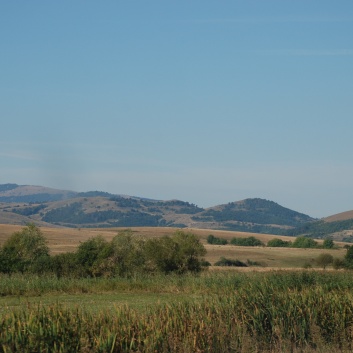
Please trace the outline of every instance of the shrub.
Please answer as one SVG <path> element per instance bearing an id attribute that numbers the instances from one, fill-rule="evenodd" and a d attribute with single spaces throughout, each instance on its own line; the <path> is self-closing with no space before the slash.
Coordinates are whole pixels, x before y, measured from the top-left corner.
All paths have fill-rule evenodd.
<path id="1" fill-rule="evenodd" d="M 77 265 L 83 270 L 83 275 L 93 277 L 101 275 L 96 269 L 100 268 L 101 263 L 112 254 L 112 248 L 110 244 L 101 236 L 96 236 L 80 244 L 76 253 L 76 259 Z"/>
<path id="2" fill-rule="evenodd" d="M 289 247 L 293 244 L 292 243 L 291 241 L 285 241 L 281 239 L 275 238 L 268 241 L 267 246 L 270 247 Z"/>
<path id="3" fill-rule="evenodd" d="M 334 241 L 330 238 L 326 238 L 325 240 L 324 238 L 323 244 L 323 248 L 326 249 L 330 249 L 334 248 Z"/>
<path id="4" fill-rule="evenodd" d="M 42 262 L 45 257 L 49 257 L 49 249 L 47 245 L 47 242 L 40 229 L 32 223 L 30 223 L 20 231 L 13 233 L 9 239 L 5 243 L 0 252 L 0 272 L 7 273 L 18 272 L 33 271 L 35 264 L 40 258 Z"/>
<path id="5" fill-rule="evenodd" d="M 323 253 L 317 257 L 315 261 L 317 265 L 318 265 L 324 269 L 326 269 L 327 266 L 333 263 L 333 256 L 331 254 Z"/>
<path id="6" fill-rule="evenodd" d="M 258 239 L 252 236 L 251 237 L 243 238 L 232 238 L 230 243 L 233 245 L 242 246 L 261 246 L 265 245 Z"/>
<path id="7" fill-rule="evenodd" d="M 213 265 L 218 266 L 228 266 L 243 267 L 247 267 L 247 265 L 245 263 L 238 260 L 229 259 L 224 257 L 221 257 L 219 261 L 218 261 Z"/>
<path id="8" fill-rule="evenodd" d="M 196 272 L 201 271 L 201 266 L 202 256 L 206 255 L 206 250 L 199 240 L 194 234 L 181 231 L 176 231 L 172 237 L 165 236 L 159 239 L 150 239 L 146 242 L 145 247 L 147 255 L 146 255 L 152 267 L 164 273 L 177 272 L 175 273 Z"/>
<path id="9" fill-rule="evenodd" d="M 213 236 L 215 235 L 210 234 L 207 238 L 207 242 L 208 244 L 219 245 L 224 245 L 228 244 L 228 241 L 225 239 L 224 239 L 217 237 Z"/>
<path id="10" fill-rule="evenodd" d="M 292 245 L 293 248 L 313 248 L 317 247 L 317 242 L 314 240 L 313 239 L 302 236 L 296 238 Z"/>

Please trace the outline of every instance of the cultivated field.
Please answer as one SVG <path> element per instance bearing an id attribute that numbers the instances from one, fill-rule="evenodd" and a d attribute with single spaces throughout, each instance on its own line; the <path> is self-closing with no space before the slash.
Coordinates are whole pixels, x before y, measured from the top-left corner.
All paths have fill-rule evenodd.
<path id="1" fill-rule="evenodd" d="M 233 238 L 254 236 L 266 244 L 271 239 L 293 240 L 293 238 L 249 233 L 191 229 L 183 229 L 198 235 L 207 250 L 206 260 L 213 264 L 221 257 L 256 262 L 259 266 L 243 268 L 223 268 L 212 266 L 200 274 L 172 275 L 136 275 L 131 277 L 97 278 L 58 278 L 52 275 L 42 276 L 27 274 L 0 275 L 0 352 L 50 352 L 54 353 L 71 352 L 91 353 L 102 352 L 201 353 L 228 352 L 249 353 L 254 352 L 331 353 L 352 351 L 353 329 L 353 281 L 349 270 L 302 269 L 307 264 L 315 266 L 314 260 L 321 252 L 330 253 L 336 258 L 343 258 L 346 252 L 341 243 L 333 250 L 256 247 L 245 247 L 229 245 L 209 245 L 206 240 L 209 234 L 229 240 Z M 78 245 L 90 238 L 99 235 L 110 241 L 121 229 L 76 229 L 40 227 L 48 241 L 52 254 L 75 251 Z M 134 234 L 148 238 L 170 235 L 176 230 L 172 228 L 132 228 Z M 23 228 L 19 226 L 0 225 L 0 245 L 12 234 Z"/>
<path id="2" fill-rule="evenodd" d="M 229 241 L 235 237 L 245 237 L 254 236 L 266 244 L 270 240 L 274 238 L 279 238 L 283 240 L 294 240 L 294 238 L 282 236 L 239 232 L 202 229 L 184 229 L 185 231 L 194 233 L 200 238 L 207 251 L 205 259 L 213 264 L 222 257 L 237 259 L 243 262 L 250 260 L 259 263 L 262 269 L 266 269 L 302 268 L 307 265 L 315 266 L 314 259 L 321 253 L 331 253 L 333 257 L 343 258 L 346 252 L 343 248 L 344 243 L 336 243 L 339 247 L 339 249 L 326 250 L 322 249 L 305 249 L 283 248 L 253 247 L 245 247 L 230 245 L 208 245 L 206 240 L 208 235 L 212 234 L 217 237 L 223 238 Z M 75 251 L 78 245 L 90 238 L 99 235 L 110 241 L 118 232 L 127 228 L 102 228 L 98 229 L 84 228 L 72 229 L 74 228 L 67 228 L 41 227 L 41 229 L 48 242 L 52 254 Z M 166 235 L 170 235 L 175 232 L 176 228 L 132 227 L 134 234 L 148 238 L 151 237 L 160 237 Z M 14 232 L 21 230 L 22 226 L 2 224 L 0 227 L 0 246 Z M 250 269 L 259 269 L 253 267 Z"/>

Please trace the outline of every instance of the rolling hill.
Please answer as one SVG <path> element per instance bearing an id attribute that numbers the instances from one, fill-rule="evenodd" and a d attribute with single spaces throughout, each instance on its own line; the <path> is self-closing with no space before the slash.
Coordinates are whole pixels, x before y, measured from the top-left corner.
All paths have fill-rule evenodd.
<path id="1" fill-rule="evenodd" d="M 78 192 L 67 190 L 62 190 L 39 186 L 10 184 L 0 184 L 0 223 L 24 225 L 32 221 L 41 226 L 48 226 L 82 228 L 139 227 L 166 227 L 212 229 L 296 236 L 302 235 L 315 238 L 324 238 L 331 235 L 335 240 L 353 242 L 353 211 L 345 212 L 318 220 L 304 214 L 286 208 L 272 201 L 256 198 L 242 200 L 214 206 L 206 209 L 199 207 L 192 203 L 178 200 L 156 200 L 124 195 L 116 195 L 101 191 Z"/>
<path id="2" fill-rule="evenodd" d="M 2 184 L 0 188 L 0 223 L 15 224 L 23 225 L 29 222 L 34 222 L 39 225 L 53 225 L 63 227 L 89 228 L 104 227 L 132 227 L 143 226 L 158 227 L 199 228 L 244 231 L 259 233 L 284 234 L 288 231 L 315 220 L 311 217 L 283 207 L 272 201 L 257 198 L 238 201 L 205 209 L 188 202 L 176 200 L 161 201 L 123 195 L 115 195 L 99 191 L 92 191 L 81 193 L 65 190 L 61 190 L 37 186 L 10 184 Z"/>
<path id="3" fill-rule="evenodd" d="M 348 211 L 337 214 L 318 220 L 305 224 L 294 229 L 289 230 L 287 234 L 291 236 L 295 236 L 302 235 L 307 236 L 313 238 L 325 238 L 329 236 L 339 241 L 349 242 L 353 242 L 353 211 Z"/>

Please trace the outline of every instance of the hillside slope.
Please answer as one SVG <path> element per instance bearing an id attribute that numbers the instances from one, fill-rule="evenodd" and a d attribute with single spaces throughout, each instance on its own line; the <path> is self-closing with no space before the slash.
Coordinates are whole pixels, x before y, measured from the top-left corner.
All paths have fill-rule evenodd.
<path id="1" fill-rule="evenodd" d="M 283 207 L 272 201 L 260 199 L 249 199 L 216 206 L 205 209 L 188 202 L 177 200 L 162 201 L 121 195 L 114 195 L 99 191 L 91 191 L 83 193 L 34 186 L 11 184 L 2 184 L 0 188 L 0 222 L 22 225 L 32 221 L 42 225 L 47 224 L 68 227 L 88 227 L 92 228 L 101 227 L 135 227 L 142 226 L 156 227 L 201 228 L 275 234 L 283 234 L 288 230 L 313 221 L 311 217 Z"/>

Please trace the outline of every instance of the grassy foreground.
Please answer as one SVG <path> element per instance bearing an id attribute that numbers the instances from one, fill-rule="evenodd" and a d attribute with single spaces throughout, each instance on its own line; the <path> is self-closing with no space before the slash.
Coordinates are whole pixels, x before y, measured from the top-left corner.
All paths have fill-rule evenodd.
<path id="1" fill-rule="evenodd" d="M 256 273 L 241 273 L 233 272 L 206 272 L 198 276 L 160 276 L 126 279 L 86 279 L 78 280 L 16 276 L 10 277 L 2 276 L 0 283 L 1 306 L 0 319 L 0 352 L 315 352 L 352 351 L 353 319 L 353 282 L 351 272 L 345 271 L 287 271 Z M 59 302 L 65 295 L 71 298 L 71 303 Z M 11 301 L 21 300 L 21 305 L 11 305 Z M 138 297 L 141 302 L 137 305 Z"/>

